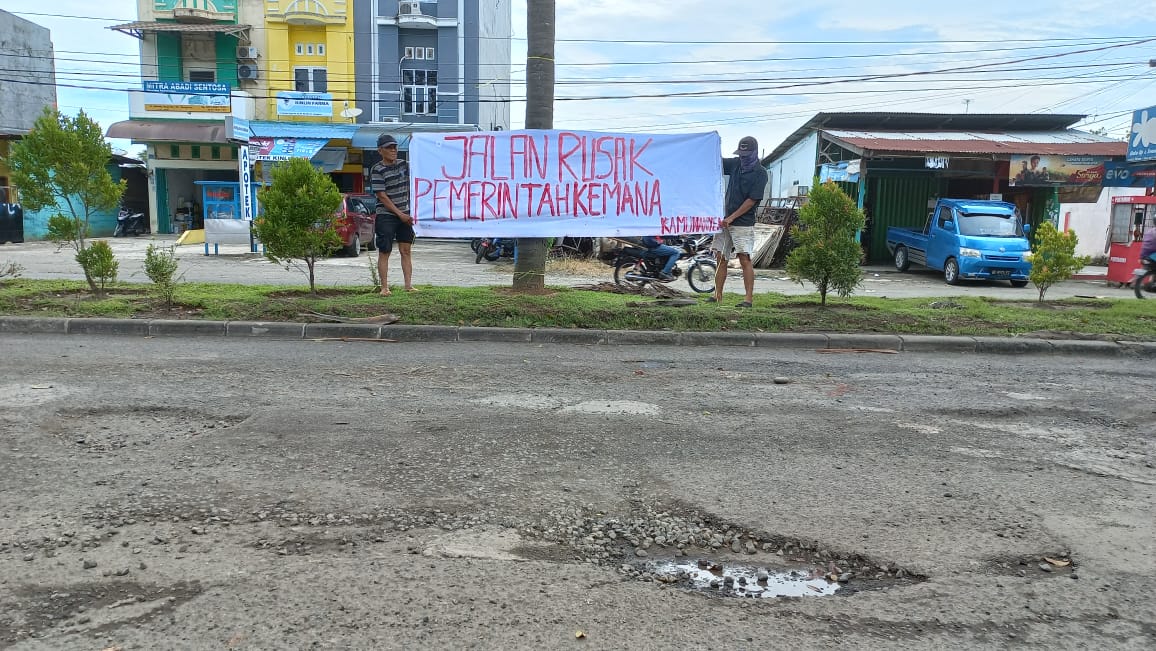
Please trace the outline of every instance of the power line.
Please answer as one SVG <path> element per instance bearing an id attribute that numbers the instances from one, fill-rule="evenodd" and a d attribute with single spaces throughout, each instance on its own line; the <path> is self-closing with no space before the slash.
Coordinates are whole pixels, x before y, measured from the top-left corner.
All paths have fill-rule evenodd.
<path id="1" fill-rule="evenodd" d="M 1083 43 L 1064 43 L 1060 44 L 966 50 L 944 50 L 928 52 L 886 52 L 870 54 L 848 54 L 813 56 L 742 58 L 693 60 L 662 60 L 595 62 L 573 62 L 559 61 L 554 64 L 558 67 L 599 67 L 622 66 L 679 65 L 726 64 L 762 62 L 782 62 L 831 60 L 835 61 L 852 59 L 885 58 L 920 56 L 936 56 L 1046 49 L 1101 44 L 1111 41 L 1129 42 L 1136 39 L 1130 37 L 1107 37 L 1093 41 L 1083 39 Z M 58 54 L 75 54 L 101 56 L 139 57 L 139 53 L 125 53 L 58 50 L 31 50 L 19 51 L 10 49 L 14 56 L 51 59 L 55 57 L 43 56 L 51 52 Z M 158 61 L 180 61 L 181 57 L 177 55 L 158 55 Z M 277 59 L 261 57 L 267 63 L 286 63 L 296 59 Z M 77 61 L 90 61 L 90 59 L 79 59 L 56 57 L 56 60 Z M 138 65 L 137 62 L 109 62 L 104 63 L 123 65 Z M 496 63 L 478 65 L 505 66 L 513 64 Z M 40 55 L 27 54 L 23 52 L 40 52 Z"/>
<path id="2" fill-rule="evenodd" d="M 857 75 L 758 77 L 748 75 L 740 79 L 713 77 L 702 77 L 695 79 L 641 79 L 589 78 L 559 79 L 557 85 L 585 86 L 625 85 L 629 86 L 670 85 L 674 86 L 687 84 L 718 85 L 759 82 L 809 81 L 814 82 L 832 80 L 849 83 L 859 82 L 870 83 L 925 83 L 920 79 L 880 79 L 875 75 Z M 1117 62 L 1030 67 L 960 70 L 949 74 L 968 75 L 993 75 L 1001 73 L 1065 71 L 1085 69 L 1107 70 L 1112 72 L 1144 65 L 1145 72 L 1118 79 L 1137 78 L 1147 73 L 1147 61 Z M 56 77 L 99 78 L 119 78 L 140 79 L 139 73 L 124 73 L 95 70 L 56 70 Z M 330 71 L 327 77 L 330 82 L 355 83 L 400 84 L 402 79 L 394 78 L 368 77 Z M 1013 81 L 1039 79 L 1062 79 L 1067 77 L 1033 76 L 986 77 L 984 81 Z M 290 70 L 267 77 L 264 81 L 279 83 L 292 83 L 295 78 Z M 439 75 L 439 81 L 443 83 L 459 83 L 461 79 Z M 26 70 L 19 68 L 0 68 L 0 72 L 20 73 Z M 497 80 L 500 84 L 521 85 L 520 80 Z M 958 80 L 937 78 L 936 81 L 972 81 L 967 79 Z M 1117 80 L 1104 77 L 1103 80 Z"/>
<path id="3" fill-rule="evenodd" d="M 570 39 L 562 38 L 555 41 L 561 43 L 630 44 L 649 45 L 845 45 L 945 44 L 969 44 L 1006 43 L 1009 39 L 922 39 L 900 40 L 734 40 L 728 39 L 723 41 L 691 40 L 633 39 Z M 1088 41 L 1120 39 L 1132 40 L 1154 38 L 1150 36 L 1114 36 L 1112 37 L 1070 37 L 1023 39 L 1015 39 L 1014 42 L 1030 43 Z M 137 22 L 137 19 L 100 17 L 65 14 L 14 11 L 10 13 L 19 15 L 128 23 Z M 505 36 L 466 36 L 467 39 L 492 40 L 513 40 L 524 41 L 527 37 Z M 368 35 L 379 32 L 375 31 L 369 32 L 354 31 L 345 33 Z M 252 24 L 249 29 L 265 29 L 267 28 Z"/>
<path id="4" fill-rule="evenodd" d="M 1113 45 L 1098 48 L 1031 57 L 1008 61 L 978 64 L 974 65 L 934 70 L 879 74 L 865 77 L 855 80 L 862 81 L 881 79 L 893 79 L 940 74 L 1028 62 L 1122 47 L 1122 45 Z M 582 98 L 587 100 L 594 99 L 616 100 L 650 98 L 692 97 L 712 93 L 712 91 L 687 91 L 687 92 L 626 96 L 601 96 Z M 742 89 L 736 89 L 730 92 L 739 94 L 772 90 L 782 90 L 799 87 L 828 85 L 847 82 L 836 80 L 812 83 L 787 84 L 778 86 L 759 86 Z M 559 101 L 573 101 L 573 98 L 555 98 Z M 1134 44 L 1156 40 L 1152 38 Z"/>
<path id="5" fill-rule="evenodd" d="M 746 98 L 790 96 L 837 95 L 883 93 L 905 93 L 920 92 L 905 88 L 830 91 L 771 92 L 755 95 L 750 94 L 747 89 L 735 91 L 716 91 L 708 93 L 696 93 L 688 95 L 676 93 L 659 95 L 616 96 L 612 98 L 596 97 L 557 97 L 555 101 L 596 101 L 608 99 L 637 99 L 675 97 L 708 98 Z M 51 86 L 89 90 L 115 92 L 140 92 L 140 88 L 97 86 L 58 82 L 54 84 L 11 78 L 0 78 L 4 82 L 42 86 Z M 508 103 L 525 101 L 525 97 L 493 98 L 467 96 L 460 101 L 483 103 Z M 1041 87 L 1063 85 L 1104 83 L 1100 80 L 1072 81 L 1068 79 L 1058 79 L 1054 81 L 1029 84 L 1023 85 Z M 249 99 L 274 100 L 278 98 L 273 95 L 250 95 Z M 334 96 L 333 101 L 356 101 L 356 97 L 348 97 Z M 959 87 L 960 90 L 968 90 L 985 89 L 989 87 L 982 86 Z M 446 103 L 457 103 L 458 97 L 446 100 Z M 933 88 L 928 90 L 956 90 L 952 88 Z"/>

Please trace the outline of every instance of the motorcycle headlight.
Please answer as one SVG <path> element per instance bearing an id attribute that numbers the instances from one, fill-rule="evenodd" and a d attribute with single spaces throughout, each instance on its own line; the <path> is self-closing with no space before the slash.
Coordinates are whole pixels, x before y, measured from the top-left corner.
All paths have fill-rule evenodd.
<path id="1" fill-rule="evenodd" d="M 972 258 L 981 258 L 981 253 L 979 250 L 970 248 L 961 248 L 959 251 L 961 257 Z"/>

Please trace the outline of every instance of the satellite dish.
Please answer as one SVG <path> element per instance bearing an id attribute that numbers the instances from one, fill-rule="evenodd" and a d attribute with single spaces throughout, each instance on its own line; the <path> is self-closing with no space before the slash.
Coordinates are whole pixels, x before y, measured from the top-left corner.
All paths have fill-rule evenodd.
<path id="1" fill-rule="evenodd" d="M 346 108 L 341 111 L 340 114 L 342 117 L 351 119 L 355 118 L 363 113 L 363 110 L 359 108 L 354 107 L 352 108 Z"/>

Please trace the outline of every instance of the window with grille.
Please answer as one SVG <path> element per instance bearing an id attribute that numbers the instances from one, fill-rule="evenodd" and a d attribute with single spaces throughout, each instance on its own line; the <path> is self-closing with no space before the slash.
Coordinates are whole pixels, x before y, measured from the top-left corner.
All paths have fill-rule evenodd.
<path id="1" fill-rule="evenodd" d="M 300 92 L 327 92 L 327 68 L 316 68 L 298 67 L 294 69 L 294 90 Z"/>
<path id="2" fill-rule="evenodd" d="M 402 71 L 402 114 L 437 115 L 437 70 L 423 70 L 410 69 Z"/>
<path id="3" fill-rule="evenodd" d="M 216 81 L 215 72 L 214 70 L 204 69 L 191 69 L 187 71 L 187 81 L 192 82 L 207 82 L 211 83 Z"/>

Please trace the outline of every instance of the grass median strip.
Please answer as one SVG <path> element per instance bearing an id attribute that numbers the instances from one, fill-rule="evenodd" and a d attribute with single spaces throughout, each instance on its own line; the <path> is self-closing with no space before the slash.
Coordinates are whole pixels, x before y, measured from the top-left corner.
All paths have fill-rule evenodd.
<path id="1" fill-rule="evenodd" d="M 96 300 L 81 282 L 19 279 L 0 284 L 0 314 L 51 317 L 91 317 L 249 321 L 325 321 L 301 313 L 312 312 L 349 318 L 365 318 L 391 313 L 403 324 L 639 330 L 882 333 L 945 335 L 1033 335 L 1057 337 L 1090 336 L 1100 338 L 1156 341 L 1156 311 L 1150 301 L 1127 299 L 1072 299 L 1038 303 L 1031 301 L 1010 302 L 978 297 L 888 299 L 875 297 L 854 297 L 820 306 L 816 296 L 756 295 L 753 309 L 734 309 L 741 297 L 729 294 L 722 303 L 671 307 L 645 297 L 557 287 L 542 295 L 516 295 L 504 287 L 422 287 L 419 293 L 396 292 L 389 298 L 380 297 L 368 287 L 319 288 L 317 296 L 300 287 L 189 283 L 178 286 L 173 309 L 166 312 L 163 302 L 151 295 L 147 285 L 121 283 L 110 288 L 107 298 Z"/>

